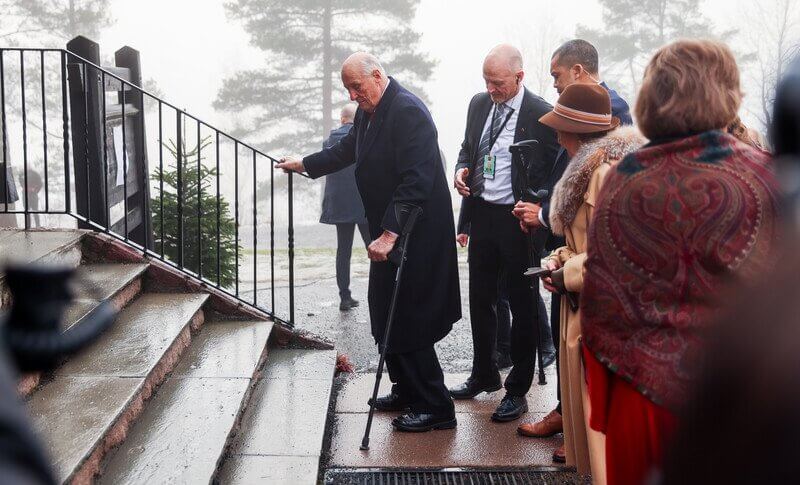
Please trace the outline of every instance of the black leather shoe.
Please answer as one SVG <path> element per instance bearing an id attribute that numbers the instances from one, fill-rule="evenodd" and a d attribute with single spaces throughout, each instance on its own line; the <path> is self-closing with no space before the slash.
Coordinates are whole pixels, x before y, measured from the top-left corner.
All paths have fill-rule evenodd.
<path id="1" fill-rule="evenodd" d="M 460 385 L 450 389 L 449 391 L 453 399 L 470 399 L 483 392 L 493 392 L 502 388 L 502 383 L 498 375 L 497 381 L 486 383 L 470 378 Z"/>
<path id="2" fill-rule="evenodd" d="M 506 394 L 497 408 L 490 418 L 494 421 L 501 422 L 506 422 L 515 420 L 521 417 L 522 414 L 528 411 L 527 401 L 525 396 L 513 396 Z"/>
<path id="3" fill-rule="evenodd" d="M 359 306 L 359 301 L 356 300 L 351 297 L 347 297 L 349 298 L 342 299 L 339 306 L 340 311 L 347 311 L 355 307 Z"/>
<path id="4" fill-rule="evenodd" d="M 399 431 L 410 432 L 422 432 L 441 429 L 451 429 L 457 427 L 457 422 L 455 414 L 447 415 L 442 415 L 410 412 L 399 417 L 392 421 L 392 425 Z"/>
<path id="5" fill-rule="evenodd" d="M 550 366 L 554 363 L 556 359 L 556 355 L 555 352 L 543 352 L 542 357 L 543 355 L 543 367 L 546 368 Z"/>
<path id="6" fill-rule="evenodd" d="M 394 393 L 390 393 L 385 396 L 377 397 L 375 405 L 375 409 L 379 411 L 404 411 L 408 409 L 410 403 L 405 399 Z M 369 406 L 371 403 L 371 397 L 368 401 Z"/>

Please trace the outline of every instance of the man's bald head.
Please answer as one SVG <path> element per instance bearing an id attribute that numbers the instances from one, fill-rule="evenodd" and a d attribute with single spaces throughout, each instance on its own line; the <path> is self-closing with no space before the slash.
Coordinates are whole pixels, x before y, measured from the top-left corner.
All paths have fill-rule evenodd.
<path id="1" fill-rule="evenodd" d="M 359 107 L 364 111 L 370 113 L 374 112 L 388 82 L 388 78 L 385 71 L 380 62 L 376 57 L 366 52 L 356 52 L 348 57 L 343 64 L 341 74 L 343 85 L 348 90 L 351 100 L 357 102 Z"/>
<path id="2" fill-rule="evenodd" d="M 522 55 L 517 48 L 508 44 L 502 44 L 493 48 L 486 57 L 483 66 L 483 75 L 488 91 L 494 103 L 503 103 L 514 97 L 518 92 L 524 77 Z"/>
<path id="3" fill-rule="evenodd" d="M 515 47 L 509 44 L 500 44 L 491 50 L 486 57 L 484 65 L 489 64 L 495 65 L 500 68 L 504 66 L 512 71 L 517 72 L 523 70 L 523 62 L 521 52 Z"/>

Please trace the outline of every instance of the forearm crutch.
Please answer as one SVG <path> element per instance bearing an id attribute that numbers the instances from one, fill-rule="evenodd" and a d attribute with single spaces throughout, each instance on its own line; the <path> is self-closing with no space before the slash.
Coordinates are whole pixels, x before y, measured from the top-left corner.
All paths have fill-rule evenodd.
<path id="1" fill-rule="evenodd" d="M 359 450 L 369 450 L 369 438 L 380 384 L 382 377 L 388 343 L 393 322 L 406 255 L 408 243 L 412 231 L 418 217 L 423 212 L 420 207 L 403 204 L 398 204 L 396 211 L 397 217 L 403 228 L 397 244 L 388 256 L 390 261 L 397 265 L 396 276 L 388 313 L 383 339 L 379 348 L 379 360 L 372 397 L 369 402 L 370 406 L 364 436 Z"/>

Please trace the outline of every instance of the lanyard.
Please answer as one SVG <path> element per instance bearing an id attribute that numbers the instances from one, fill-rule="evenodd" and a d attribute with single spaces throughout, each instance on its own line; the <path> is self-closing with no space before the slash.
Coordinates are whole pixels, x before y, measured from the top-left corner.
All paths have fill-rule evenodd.
<path id="1" fill-rule="evenodd" d="M 492 114 L 489 137 L 489 153 L 491 153 L 492 148 L 496 142 L 503 130 L 513 114 L 514 109 L 509 106 L 509 112 L 504 121 L 497 132 L 496 137 L 493 129 L 496 117 L 497 111 L 497 105 L 495 104 Z"/>

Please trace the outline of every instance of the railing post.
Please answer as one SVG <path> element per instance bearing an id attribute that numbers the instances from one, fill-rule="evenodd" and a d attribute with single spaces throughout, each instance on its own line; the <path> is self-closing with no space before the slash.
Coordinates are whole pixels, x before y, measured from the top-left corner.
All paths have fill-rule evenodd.
<path id="1" fill-rule="evenodd" d="M 133 168 L 135 178 L 141 192 L 136 200 L 132 200 L 133 210 L 139 210 L 141 215 L 141 223 L 130 231 L 130 239 L 146 249 L 153 248 L 154 244 L 152 226 L 152 214 L 150 206 L 149 166 L 146 147 L 145 117 L 144 106 L 144 96 L 138 89 L 131 89 L 125 96 L 129 104 L 136 108 L 138 112 L 135 116 L 131 116 L 131 122 L 132 132 L 130 136 L 137 144 L 134 150 L 134 160 L 128 160 L 128 169 Z M 115 63 L 117 67 L 130 69 L 130 82 L 133 86 L 142 87 L 142 79 L 140 53 L 128 45 L 115 52 Z"/>
<path id="2" fill-rule="evenodd" d="M 290 314 L 289 321 L 291 326 L 294 327 L 295 323 L 294 283 L 294 239 L 293 216 L 293 173 L 289 171 L 288 178 L 288 244 L 289 266 L 289 300 Z"/>
<path id="3" fill-rule="evenodd" d="M 104 87 L 100 85 L 100 77 L 97 69 L 86 64 L 74 57 L 68 55 L 70 105 L 72 115 L 73 167 L 75 171 L 75 199 L 77 213 L 104 227 L 109 227 L 104 204 L 107 187 L 102 160 L 102 125 L 106 121 L 100 119 L 101 113 L 100 99 L 104 94 Z M 100 65 L 99 45 L 83 36 L 79 36 L 67 43 L 67 50 L 95 64 Z M 89 229 L 91 225 L 79 221 L 79 227 Z M 84 75 L 81 76 L 80 64 L 84 65 Z"/>
<path id="4" fill-rule="evenodd" d="M 22 192 L 24 195 L 24 224 L 25 230 L 30 230 L 29 207 L 28 180 L 28 148 L 27 125 L 26 105 L 25 84 L 25 76 L 24 51 L 20 51 L 20 84 L 22 125 L 23 147 L 23 187 Z"/>
<path id="5" fill-rule="evenodd" d="M 70 147 L 69 142 L 70 128 L 69 130 L 70 121 L 67 97 L 67 53 L 61 52 L 61 84 L 62 106 L 62 124 L 64 172 L 65 188 L 65 213 L 71 213 L 71 189 L 69 163 L 69 157 Z"/>
<path id="6" fill-rule="evenodd" d="M 178 264 L 179 268 L 184 269 L 184 237 L 183 202 L 184 193 L 183 188 L 182 172 L 183 166 L 183 159 L 184 155 L 183 150 L 182 114 L 180 110 L 176 110 L 176 131 L 177 145 L 176 149 L 177 167 L 177 206 L 178 228 Z"/>

